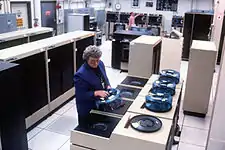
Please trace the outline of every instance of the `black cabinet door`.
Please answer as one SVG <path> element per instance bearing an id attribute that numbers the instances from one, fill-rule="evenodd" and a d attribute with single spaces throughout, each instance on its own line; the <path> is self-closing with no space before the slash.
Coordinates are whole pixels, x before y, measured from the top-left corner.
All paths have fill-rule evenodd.
<path id="1" fill-rule="evenodd" d="M 111 59 L 112 68 L 119 69 L 120 69 L 121 58 L 122 52 L 122 45 L 119 40 L 115 40 L 117 41 L 112 41 L 112 61 Z"/>
<path id="2" fill-rule="evenodd" d="M 83 53 L 87 46 L 92 45 L 94 45 L 94 36 L 91 36 L 91 37 L 80 40 L 76 42 L 76 46 L 77 50 L 76 55 L 76 69 L 77 71 L 84 62 L 83 58 L 82 57 Z"/>
<path id="3" fill-rule="evenodd" d="M 185 14 L 184 25 L 184 34 L 183 32 L 184 38 L 183 45 L 182 56 L 182 60 L 188 60 L 189 58 L 189 54 L 190 46 L 192 39 L 192 32 L 193 28 L 192 30 L 193 26 L 192 27 L 193 23 L 193 14 Z"/>
<path id="4" fill-rule="evenodd" d="M 62 94 L 61 82 L 62 82 L 61 65 L 61 47 L 58 47 L 48 51 L 48 57 L 50 60 L 49 64 L 48 62 L 49 71 L 49 75 L 50 91 L 50 101 L 52 101 L 56 98 Z"/>
<path id="5" fill-rule="evenodd" d="M 89 15 L 85 16 L 84 17 L 84 31 L 89 31 L 90 30 L 90 26 Z"/>
<path id="6" fill-rule="evenodd" d="M 74 69 L 74 57 L 73 59 L 74 53 L 73 44 L 70 44 L 66 45 L 66 52 L 64 48 L 64 51 L 61 56 L 62 68 L 62 91 L 63 93 L 67 91 L 73 87 L 74 85 L 73 81 Z"/>
<path id="7" fill-rule="evenodd" d="M 15 63 L 21 64 L 20 65 L 22 69 L 22 78 L 24 85 L 25 90 L 26 108 L 27 108 L 26 117 L 30 116 L 31 115 L 35 112 L 43 107 L 48 104 L 47 90 L 46 77 L 45 57 L 45 56 L 44 52 L 16 61 Z"/>
<path id="8" fill-rule="evenodd" d="M 184 25 L 184 39 L 183 44 L 182 59 L 184 60 L 188 60 L 189 58 L 190 48 L 193 40 L 203 40 L 208 41 L 209 39 L 208 34 L 209 36 L 211 24 L 212 22 L 213 16 L 208 14 L 188 13 L 187 13 L 185 14 Z"/>
<path id="9" fill-rule="evenodd" d="M 213 16 L 211 15 L 206 15 L 196 14 L 195 17 L 193 30 L 192 35 L 193 33 L 192 37 L 193 36 L 192 40 L 201 40 L 208 41 L 209 39 L 210 28 L 211 26 Z"/>
<path id="10" fill-rule="evenodd" d="M 48 51 L 48 57 L 50 60 L 49 64 L 48 62 L 49 69 L 49 73 L 50 91 L 50 100 L 52 101 L 73 87 L 73 80 L 74 70 L 74 66 L 73 51 L 73 43 L 69 43 L 71 44 L 64 45 L 53 49 Z"/>
<path id="11" fill-rule="evenodd" d="M 0 95 L 1 99 L 0 104 L 0 140 L 1 140 L 0 144 L 0 149 L 7 150 L 26 150 L 29 148 L 28 147 L 25 122 L 24 107 L 23 83 L 21 79 L 21 73 L 20 66 L 15 66 L 15 64 L 7 63 L 2 63 L 0 62 Z M 2 68 L 6 68 L 3 71 Z"/>

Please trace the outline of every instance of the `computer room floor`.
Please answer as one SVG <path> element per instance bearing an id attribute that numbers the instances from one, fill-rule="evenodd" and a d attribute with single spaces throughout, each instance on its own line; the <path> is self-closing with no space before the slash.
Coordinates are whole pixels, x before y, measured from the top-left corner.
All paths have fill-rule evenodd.
<path id="1" fill-rule="evenodd" d="M 70 131 L 76 126 L 77 122 L 77 116 L 75 100 L 72 100 L 48 118 L 41 123 L 27 134 L 29 142 L 29 148 L 33 150 L 70 150 Z M 182 111 L 182 105 L 181 105 L 179 125 L 181 126 L 182 133 L 180 138 L 177 139 L 180 140 L 179 145 L 173 146 L 173 150 L 205 150 L 206 143 L 208 134 L 209 126 L 212 113 L 212 109 L 215 92 L 218 73 L 219 68 L 217 65 L 216 71 L 214 75 L 214 79 L 212 88 L 211 97 L 209 108 L 209 112 L 205 118 L 200 118 L 184 115 Z M 100 47 L 103 53 L 102 57 L 102 61 L 105 63 L 107 75 L 108 75 L 112 87 L 116 87 L 127 75 L 127 73 L 120 73 L 120 71 L 111 68 L 111 41 L 105 41 Z M 186 79 L 187 68 L 188 66 L 188 62 L 182 62 L 181 67 L 181 75 L 184 80 Z M 185 86 L 183 90 L 185 92 Z M 183 97 L 182 100 L 183 103 Z"/>

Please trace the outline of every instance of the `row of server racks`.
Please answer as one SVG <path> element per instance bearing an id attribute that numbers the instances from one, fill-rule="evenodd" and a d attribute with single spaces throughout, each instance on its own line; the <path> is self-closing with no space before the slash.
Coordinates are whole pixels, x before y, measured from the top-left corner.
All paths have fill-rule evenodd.
<path id="1" fill-rule="evenodd" d="M 114 27 L 115 23 L 119 23 L 128 24 L 129 22 L 130 13 L 128 12 L 114 12 L 108 11 L 106 14 L 106 39 L 109 40 L 111 39 L 114 31 Z M 139 26 L 148 25 L 146 26 L 150 29 L 155 28 L 152 30 L 154 30 L 158 33 L 156 34 L 160 34 L 162 25 L 162 20 L 163 16 L 160 14 L 146 14 L 146 13 L 137 17 L 135 21 L 136 25 Z"/>

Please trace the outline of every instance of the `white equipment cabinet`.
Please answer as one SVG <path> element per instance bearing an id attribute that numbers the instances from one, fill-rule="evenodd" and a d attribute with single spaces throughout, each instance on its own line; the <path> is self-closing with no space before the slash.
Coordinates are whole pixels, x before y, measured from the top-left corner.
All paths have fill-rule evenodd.
<path id="1" fill-rule="evenodd" d="M 88 31 L 90 26 L 89 25 L 89 15 L 87 14 L 81 14 L 73 13 L 69 13 L 67 17 L 68 17 L 67 28 L 68 31 L 65 32 L 71 32 L 79 30 L 83 30 Z"/>
<path id="2" fill-rule="evenodd" d="M 149 36 L 143 35 L 130 42 L 129 60 L 128 69 L 128 74 L 132 76 L 136 76 L 150 78 L 151 75 L 154 74 L 158 74 L 159 72 L 160 61 L 161 51 L 161 45 L 162 41 L 161 37 L 153 36 Z"/>
<path id="3" fill-rule="evenodd" d="M 136 149 L 145 150 L 150 150 L 148 149 L 157 150 L 167 150 L 167 146 L 169 142 L 170 137 L 170 133 L 172 124 L 172 120 L 170 120 L 159 118 L 162 122 L 162 127 L 159 131 L 152 133 L 145 133 L 134 130 L 131 126 L 126 127 L 128 121 L 133 117 L 138 115 L 139 114 L 127 112 L 121 120 L 113 132 L 111 138 L 111 142 L 112 146 L 107 149 L 113 150 L 117 149 L 118 150 L 129 150 L 138 150 Z"/>
<path id="4" fill-rule="evenodd" d="M 162 38 L 162 48 L 161 57 L 160 66 L 160 70 L 167 69 L 172 69 L 177 71 L 180 72 L 181 60 L 182 50 L 183 42 L 183 38 L 179 39 Z"/>
<path id="5" fill-rule="evenodd" d="M 208 111 L 208 106 L 210 98 L 211 89 L 213 77 L 213 75 L 215 67 L 215 62 L 217 53 L 216 48 L 214 42 L 194 40 L 190 51 L 190 57 L 189 61 L 187 77 L 185 93 L 184 98 L 183 109 L 185 114 L 188 114 L 196 116 L 205 117 Z"/>

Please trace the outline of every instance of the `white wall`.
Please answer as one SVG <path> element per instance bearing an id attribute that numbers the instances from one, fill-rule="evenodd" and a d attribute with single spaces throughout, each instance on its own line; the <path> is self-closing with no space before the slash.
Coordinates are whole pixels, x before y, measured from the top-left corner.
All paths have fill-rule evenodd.
<path id="1" fill-rule="evenodd" d="M 2 8 L 1 8 L 0 13 L 7 13 L 7 9 L 9 9 L 9 3 L 3 2 L 3 1 L 0 1 L 0 3 L 2 5 Z M 7 8 L 8 7 L 8 8 Z"/>
<path id="2" fill-rule="evenodd" d="M 64 9 L 69 9 L 70 6 L 70 9 L 83 8 L 85 7 L 84 1 L 82 0 L 80 1 L 72 2 L 69 4 L 68 2 L 64 2 Z"/>
<path id="3" fill-rule="evenodd" d="M 212 34 L 212 40 L 215 41 L 217 48 L 219 47 L 220 37 L 221 32 L 222 28 L 222 25 L 223 19 L 220 19 L 217 17 L 221 16 L 219 17 L 223 18 L 224 14 L 225 6 L 225 0 L 215 0 L 215 7 L 214 22 L 214 26 Z M 218 1 L 219 3 L 216 2 Z"/>
<path id="4" fill-rule="evenodd" d="M 218 83 L 216 91 L 214 109 L 211 123 L 210 132 L 207 144 L 207 150 L 224 150 L 225 148 L 225 129 L 224 125 L 225 119 L 224 114 L 225 98 L 224 100 L 225 95 L 224 90 L 225 92 L 225 75 L 224 77 L 225 71 L 225 54 L 224 52 L 225 46 L 224 44 L 223 50 L 219 75 L 218 79 Z"/>
<path id="5" fill-rule="evenodd" d="M 70 7 L 71 9 L 82 8 L 86 7 L 85 6 L 84 0 L 81 0 L 77 1 L 72 1 L 69 6 L 68 2 L 64 2 L 64 9 L 68 9 L 70 5 Z M 92 0 L 89 6 L 90 7 L 92 7 L 96 9 L 100 9 L 105 8 L 105 4 L 104 0 L 94 0 L 94 1 Z"/>
<path id="6" fill-rule="evenodd" d="M 185 12 L 190 11 L 192 6 L 192 0 L 178 0 L 178 10 L 177 12 L 165 11 L 156 11 L 156 0 L 152 0 L 153 2 L 153 7 L 145 7 L 145 3 L 149 0 L 140 0 L 140 8 L 131 8 L 132 0 L 112 0 L 112 6 L 114 11 L 116 11 L 115 9 L 115 5 L 118 1 L 121 5 L 121 12 L 134 12 L 145 13 L 162 14 L 164 17 L 164 28 L 166 31 L 170 31 L 171 29 L 171 24 L 172 16 L 175 15 L 181 15 L 183 16 Z M 212 0 L 193 0 L 193 9 L 211 10 L 212 8 Z"/>
<path id="7" fill-rule="evenodd" d="M 225 98 L 224 100 L 225 95 L 224 90 L 225 92 L 225 75 L 224 77 L 225 71 L 225 54 L 224 49 L 225 51 L 225 44 L 223 47 L 223 51 L 221 56 L 221 60 L 220 71 L 218 79 L 218 83 L 216 91 L 214 109 L 210 127 L 210 131 L 207 143 L 207 150 L 225 150 L 225 129 L 224 125 L 225 119 L 224 114 Z M 224 14 L 225 6 L 225 1 L 223 0 L 216 0 L 215 3 L 214 25 L 213 34 L 213 39 L 215 42 L 218 49 L 220 37 L 222 27 L 222 23 L 223 19 L 219 19 L 218 20 L 218 16 L 221 16 L 223 18 Z"/>

